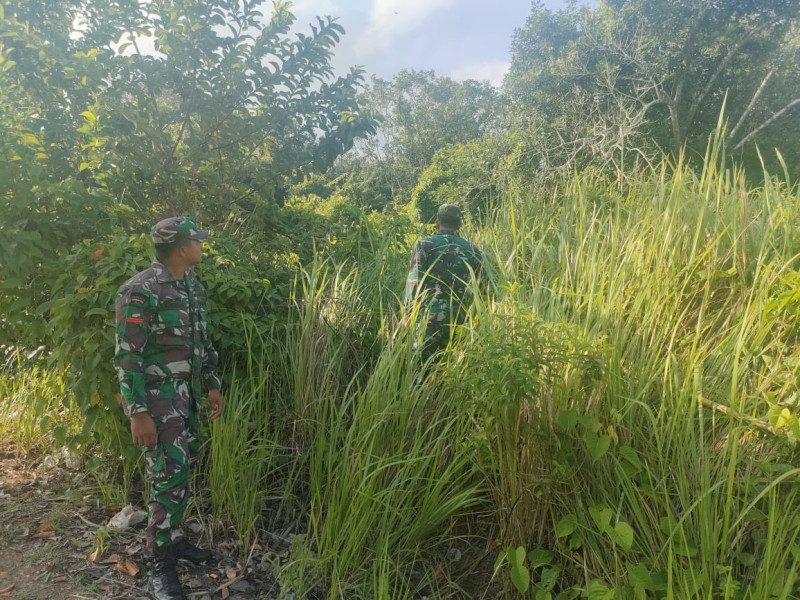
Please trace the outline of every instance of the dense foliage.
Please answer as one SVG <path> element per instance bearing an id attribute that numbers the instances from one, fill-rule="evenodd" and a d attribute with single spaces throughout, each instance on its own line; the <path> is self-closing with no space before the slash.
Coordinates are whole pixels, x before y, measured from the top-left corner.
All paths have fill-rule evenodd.
<path id="1" fill-rule="evenodd" d="M 290 557 L 275 569 L 285 597 L 378 598 L 520 596 L 537 600 L 679 598 L 783 599 L 797 596 L 800 561 L 796 453 L 800 432 L 797 402 L 800 202 L 790 178 L 798 172 L 798 6 L 795 2 L 602 0 L 597 6 L 550 11 L 537 3 L 512 40 L 512 68 L 502 88 L 412 71 L 364 85 L 359 69 L 335 78 L 329 60 L 343 30 L 333 18 L 319 19 L 307 33 L 292 33 L 290 5 L 277 1 L 269 12 L 257 1 L 0 0 L 0 401 L 0 433 L 27 447 L 49 442 L 83 450 L 108 499 L 125 500 L 136 474 L 138 451 L 128 442 L 112 369 L 114 294 L 119 284 L 150 262 L 149 224 L 168 214 L 190 213 L 213 233 L 198 274 L 208 288 L 212 332 L 224 363 L 226 413 L 208 428 L 198 481 L 200 501 L 246 546 L 261 528 L 294 527 Z M 419 305 L 404 313 L 400 301 L 410 246 L 443 202 L 458 202 L 467 212 L 467 235 L 485 249 L 486 273 L 470 317 L 440 361 L 422 370 L 415 351 Z"/>

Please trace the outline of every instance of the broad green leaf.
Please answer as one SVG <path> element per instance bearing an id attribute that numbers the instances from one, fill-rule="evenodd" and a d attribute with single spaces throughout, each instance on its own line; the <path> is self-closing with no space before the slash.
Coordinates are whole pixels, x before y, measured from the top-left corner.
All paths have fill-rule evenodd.
<path id="1" fill-rule="evenodd" d="M 26 145 L 35 146 L 40 146 L 40 142 L 38 138 L 34 135 L 30 133 L 24 133 L 19 138 L 19 143 Z"/>
<path id="2" fill-rule="evenodd" d="M 550 591 L 553 589 L 558 581 L 558 577 L 561 571 L 560 568 L 556 566 L 556 567 L 547 568 L 543 569 L 541 575 L 538 587 L 543 590 Z"/>
<path id="3" fill-rule="evenodd" d="M 623 445 L 618 448 L 617 452 L 624 460 L 624 464 L 629 468 L 625 470 L 629 475 L 637 473 L 641 471 L 643 466 L 637 451 L 629 446 Z"/>
<path id="4" fill-rule="evenodd" d="M 626 551 L 630 550 L 633 542 L 634 536 L 633 530 L 629 524 L 623 521 L 618 521 L 614 527 L 612 538 L 614 542 L 622 547 Z"/>
<path id="5" fill-rule="evenodd" d="M 615 590 L 608 587 L 608 586 L 602 579 L 595 579 L 588 582 L 586 587 L 587 589 L 587 596 L 588 600 L 612 600 L 615 595 Z"/>
<path id="6" fill-rule="evenodd" d="M 512 566 L 511 575 L 512 582 L 517 590 L 522 594 L 525 594 L 528 590 L 530 586 L 530 572 L 524 565 L 521 564 Z"/>
<path id="7" fill-rule="evenodd" d="M 556 421 L 559 427 L 566 430 L 574 429 L 578 422 L 578 415 L 576 411 L 569 409 L 562 409 L 557 413 Z"/>
<path id="8" fill-rule="evenodd" d="M 553 552 L 543 549 L 534 549 L 529 551 L 527 555 L 528 565 L 533 569 L 550 564 L 553 557 Z"/>
<path id="9" fill-rule="evenodd" d="M 602 428 L 600 421 L 596 417 L 589 415 L 583 415 L 578 418 L 578 423 L 585 429 L 590 432 L 595 433 Z"/>
<path id="10" fill-rule="evenodd" d="M 642 564 L 636 564 L 628 568 L 628 580 L 631 586 L 638 590 L 651 590 L 653 583 L 653 578 L 648 568 Z"/>
<path id="11" fill-rule="evenodd" d="M 598 528 L 601 532 L 605 532 L 610 527 L 610 523 L 613 516 L 613 512 L 609 507 L 599 506 L 596 507 L 592 506 L 589 510 L 590 515 Z"/>
<path id="12" fill-rule="evenodd" d="M 585 441 L 588 450 L 593 462 L 595 462 L 601 458 L 609 449 L 611 442 L 611 437 L 607 435 L 598 436 L 593 433 L 587 433 Z"/>
<path id="13" fill-rule="evenodd" d="M 513 550 L 513 558 L 511 561 L 513 565 L 524 565 L 526 557 L 526 553 L 524 547 L 520 546 Z"/>
<path id="14" fill-rule="evenodd" d="M 60 425 L 55 427 L 54 427 L 52 431 L 54 440 L 59 444 L 63 445 L 66 441 L 67 433 L 66 427 Z"/>
<path id="15" fill-rule="evenodd" d="M 575 515 L 569 514 L 563 517 L 558 523 L 555 528 L 556 538 L 562 538 L 568 536 L 574 532 L 577 527 L 577 521 Z"/>

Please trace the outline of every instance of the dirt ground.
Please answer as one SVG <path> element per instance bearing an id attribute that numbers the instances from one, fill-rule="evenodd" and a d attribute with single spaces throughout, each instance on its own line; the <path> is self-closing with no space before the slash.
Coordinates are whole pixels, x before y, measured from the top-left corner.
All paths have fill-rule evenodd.
<path id="1" fill-rule="evenodd" d="M 117 510 L 102 507 L 85 475 L 78 470 L 72 471 L 43 457 L 22 457 L 12 447 L 0 444 L 0 598 L 32 600 L 141 600 L 149 597 L 146 591 L 147 571 L 144 548 L 144 522 L 124 531 L 109 531 L 105 526 Z M 280 562 L 279 542 L 268 550 L 256 544 L 243 554 L 234 541 L 224 540 L 213 545 L 215 556 L 208 564 L 196 566 L 180 561 L 179 572 L 189 600 L 263 600 L 277 598 L 280 593 L 273 566 Z"/>

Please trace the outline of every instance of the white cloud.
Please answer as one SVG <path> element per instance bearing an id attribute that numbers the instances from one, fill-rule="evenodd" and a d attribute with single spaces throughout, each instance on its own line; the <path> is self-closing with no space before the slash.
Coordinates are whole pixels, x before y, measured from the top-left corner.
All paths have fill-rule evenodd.
<path id="1" fill-rule="evenodd" d="M 466 64 L 453 69 L 450 74 L 450 77 L 455 80 L 460 80 L 473 79 L 481 81 L 487 80 L 496 87 L 499 87 L 502 83 L 503 78 L 510 68 L 510 61 L 494 60 L 496 61 L 490 61 Z"/>
<path id="2" fill-rule="evenodd" d="M 296 25 L 304 26 L 312 22 L 316 24 L 316 17 L 323 17 L 328 16 L 339 17 L 342 11 L 333 0 L 293 0 L 290 12 L 297 18 Z"/>
<path id="3" fill-rule="evenodd" d="M 365 54 L 369 54 L 390 49 L 396 38 L 411 33 L 421 25 L 434 13 L 439 10 L 453 5 L 455 0 L 372 0 L 369 23 L 358 44 L 360 51 Z M 430 23 L 425 30 L 431 31 Z"/>

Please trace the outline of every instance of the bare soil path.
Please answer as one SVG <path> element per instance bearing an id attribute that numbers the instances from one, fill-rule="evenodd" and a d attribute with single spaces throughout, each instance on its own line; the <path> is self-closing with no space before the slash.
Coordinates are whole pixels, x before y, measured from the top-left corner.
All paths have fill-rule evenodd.
<path id="1" fill-rule="evenodd" d="M 51 465 L 45 468 L 41 459 L 21 457 L 13 448 L 0 443 L 0 598 L 14 598 L 18 600 L 143 600 L 147 598 L 143 524 L 122 532 L 109 532 L 104 526 L 119 507 L 102 507 L 83 473 Z M 278 597 L 279 592 L 272 566 L 279 555 L 257 545 L 247 553 L 246 564 L 241 564 L 239 549 L 234 541 L 221 541 L 214 546 L 215 557 L 210 564 L 197 566 L 180 563 L 179 571 L 189 600 L 270 600 Z"/>

